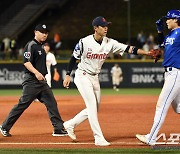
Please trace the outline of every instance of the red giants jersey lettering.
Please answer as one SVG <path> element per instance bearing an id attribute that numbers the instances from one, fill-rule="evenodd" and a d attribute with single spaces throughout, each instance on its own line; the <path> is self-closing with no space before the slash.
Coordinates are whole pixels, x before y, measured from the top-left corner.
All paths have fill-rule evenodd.
<path id="1" fill-rule="evenodd" d="M 91 59 L 101 59 L 99 60 L 104 59 L 106 59 L 107 55 L 106 53 L 100 54 L 94 54 L 91 52 L 87 52 L 86 58 Z"/>

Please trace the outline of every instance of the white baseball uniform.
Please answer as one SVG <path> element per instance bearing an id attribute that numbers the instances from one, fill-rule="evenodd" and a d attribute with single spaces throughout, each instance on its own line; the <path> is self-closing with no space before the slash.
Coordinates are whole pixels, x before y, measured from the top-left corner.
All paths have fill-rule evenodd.
<path id="1" fill-rule="evenodd" d="M 76 46 L 74 50 L 73 55 L 76 59 L 80 59 L 80 63 L 78 64 L 78 68 L 75 73 L 74 83 L 75 83 L 78 89 L 84 100 L 86 107 L 86 108 L 76 115 L 73 119 L 69 120 L 70 124 L 73 128 L 84 121 L 88 118 L 95 140 L 95 142 L 101 141 L 105 140 L 103 135 L 98 121 L 97 112 L 99 108 L 100 100 L 100 87 L 98 75 L 105 60 L 110 52 L 117 53 L 118 53 L 122 56 L 127 47 L 127 45 L 120 43 L 117 41 L 110 38 L 104 37 L 102 42 L 101 44 L 96 41 L 93 36 L 94 35 L 89 35 L 88 37 L 82 38 Z"/>
<path id="2" fill-rule="evenodd" d="M 47 81 L 47 83 L 49 86 L 50 88 L 51 86 L 51 64 L 53 66 L 57 64 L 57 62 L 53 53 L 49 52 L 46 54 L 46 63 L 48 74 L 47 73 L 45 77 Z"/>

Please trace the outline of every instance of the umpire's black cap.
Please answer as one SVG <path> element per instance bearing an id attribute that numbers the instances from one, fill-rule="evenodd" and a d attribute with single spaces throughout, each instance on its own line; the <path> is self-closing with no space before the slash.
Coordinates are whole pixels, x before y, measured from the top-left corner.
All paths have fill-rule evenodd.
<path id="1" fill-rule="evenodd" d="M 49 32 L 49 28 L 48 30 L 47 25 L 43 24 L 38 24 L 35 28 L 36 31 L 39 31 L 43 33 L 45 32 L 45 33 Z"/>
<path id="2" fill-rule="evenodd" d="M 101 16 L 99 16 L 95 18 L 92 22 L 92 26 L 106 26 L 110 24 L 111 24 L 111 22 L 107 22 L 105 18 Z"/>

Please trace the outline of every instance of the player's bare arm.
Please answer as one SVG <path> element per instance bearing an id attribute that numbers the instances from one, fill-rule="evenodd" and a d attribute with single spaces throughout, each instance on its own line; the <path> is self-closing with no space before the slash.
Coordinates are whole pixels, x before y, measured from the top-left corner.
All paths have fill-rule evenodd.
<path id="1" fill-rule="evenodd" d="M 72 71 L 72 70 L 74 67 L 77 59 L 73 56 L 72 56 L 69 63 L 66 74 L 65 78 L 63 82 L 63 86 L 66 88 L 69 88 L 69 85 L 71 80 L 70 75 Z"/>
<path id="2" fill-rule="evenodd" d="M 31 63 L 32 62 L 28 62 L 24 63 L 24 65 L 28 70 L 34 74 L 35 74 L 36 78 L 39 80 L 45 80 L 44 76 L 36 69 L 35 69 Z"/>
<path id="3" fill-rule="evenodd" d="M 134 46 L 128 46 L 125 52 L 127 52 L 131 54 L 138 55 L 142 55 L 151 56 L 154 60 L 156 62 L 159 60 L 162 54 L 162 51 L 159 49 L 153 49 L 149 51 L 146 51 L 142 49 L 140 49 Z"/>

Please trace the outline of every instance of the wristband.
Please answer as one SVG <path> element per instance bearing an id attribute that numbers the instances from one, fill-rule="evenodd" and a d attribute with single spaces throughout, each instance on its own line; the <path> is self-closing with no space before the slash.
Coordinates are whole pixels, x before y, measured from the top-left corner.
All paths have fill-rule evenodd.
<path id="1" fill-rule="evenodd" d="M 66 75 L 69 75 L 69 77 L 71 73 L 72 72 L 68 71 L 67 70 Z"/>
<path id="2" fill-rule="evenodd" d="M 128 53 L 130 46 L 128 45 L 124 52 Z"/>
<path id="3" fill-rule="evenodd" d="M 133 46 L 132 50 L 132 54 L 137 55 L 139 54 L 137 54 L 138 48 L 134 46 Z"/>

